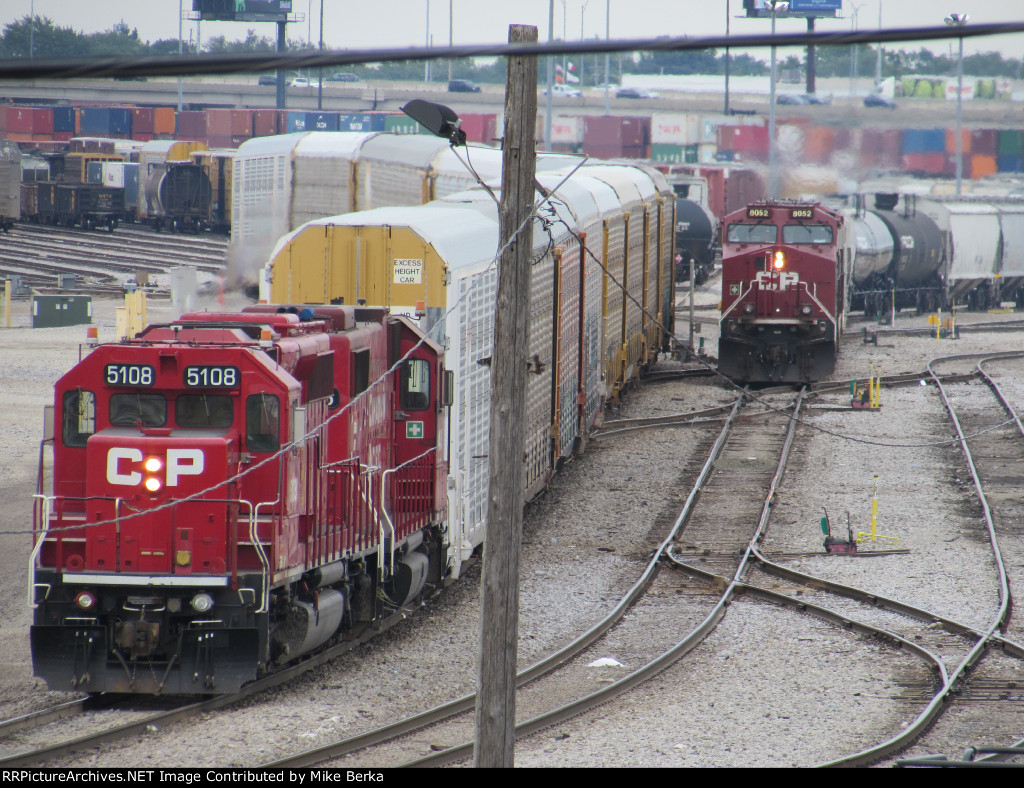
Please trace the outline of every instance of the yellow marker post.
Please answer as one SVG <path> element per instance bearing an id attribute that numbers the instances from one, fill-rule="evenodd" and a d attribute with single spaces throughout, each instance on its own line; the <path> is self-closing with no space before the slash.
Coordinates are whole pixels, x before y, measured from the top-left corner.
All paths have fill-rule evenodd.
<path id="1" fill-rule="evenodd" d="M 877 534 L 877 482 L 879 477 L 875 474 L 873 486 L 871 529 L 870 533 L 860 532 L 857 536 L 857 541 L 876 541 L 876 539 L 886 539 L 898 543 L 900 538 L 896 537 Z"/>

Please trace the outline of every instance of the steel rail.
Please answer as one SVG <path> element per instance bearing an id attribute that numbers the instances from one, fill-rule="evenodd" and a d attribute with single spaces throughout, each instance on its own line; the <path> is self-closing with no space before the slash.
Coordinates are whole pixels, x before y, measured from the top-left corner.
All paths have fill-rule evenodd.
<path id="1" fill-rule="evenodd" d="M 783 475 L 793 441 L 805 390 L 801 389 L 789 420 L 789 425 L 779 461 L 763 504 L 761 518 L 733 579 L 722 593 L 716 605 L 702 622 L 674 646 L 632 673 L 594 693 L 516 725 L 515 737 L 520 738 L 586 712 L 651 679 L 675 663 L 703 641 L 717 626 L 742 584 L 738 579 L 751 555 L 751 549 L 764 535 L 770 513 L 771 504 Z M 473 753 L 474 742 L 466 742 L 402 765 L 411 768 L 446 766 L 463 760 Z M 710 460 L 687 501 L 687 506 L 696 497 L 710 468 Z M 669 537 L 662 545 L 654 559 L 660 560 L 661 555 L 669 552 L 673 538 Z M 719 442 L 725 437 L 728 429 L 724 429 Z M 676 526 L 683 523 L 681 514 Z M 719 451 L 721 446 L 716 442 L 716 447 Z"/>
<path id="2" fill-rule="evenodd" d="M 556 652 L 525 669 L 517 675 L 517 689 L 561 666 L 580 653 L 606 633 L 632 606 L 652 581 L 659 565 L 661 556 L 689 518 L 700 491 L 723 447 L 745 398 L 745 394 L 735 400 L 726 422 L 711 449 L 707 460 L 668 535 L 656 551 L 641 576 L 606 616 L 577 638 Z M 264 764 L 263 768 L 293 768 L 311 766 L 369 747 L 475 709 L 475 692 L 434 707 L 411 717 L 311 750 Z"/>
<path id="3" fill-rule="evenodd" d="M 998 543 L 991 511 L 975 463 L 959 420 L 942 382 L 933 369 L 934 365 L 956 360 L 964 360 L 981 356 L 989 358 L 1015 358 L 1024 355 L 1019 352 L 1000 353 L 968 353 L 936 358 L 929 362 L 927 368 L 956 431 L 959 443 L 973 480 L 977 496 L 982 508 L 999 579 L 999 605 L 987 629 L 981 630 L 977 641 L 968 654 L 953 671 L 943 686 L 913 722 L 896 735 L 881 743 L 848 756 L 831 760 L 819 765 L 827 767 L 867 765 L 901 750 L 921 736 L 945 709 L 957 685 L 983 656 L 990 642 L 996 642 L 998 629 L 1004 625 L 1009 615 L 1011 601 L 1006 569 Z"/>

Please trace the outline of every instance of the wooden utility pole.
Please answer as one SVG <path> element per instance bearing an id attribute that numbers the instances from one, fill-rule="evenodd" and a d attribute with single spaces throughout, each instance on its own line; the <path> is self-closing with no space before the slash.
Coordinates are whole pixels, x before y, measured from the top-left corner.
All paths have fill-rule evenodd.
<path id="1" fill-rule="evenodd" d="M 474 766 L 490 768 L 514 766 L 514 757 L 518 624 L 518 594 L 524 482 L 523 427 L 526 402 L 532 221 L 517 235 L 533 206 L 536 164 L 537 62 L 535 56 L 512 56 L 508 58 L 500 215 L 500 241 L 504 250 L 499 261 L 497 299 L 491 368 L 491 398 L 489 452 L 489 494 L 481 595 L 480 651 Z M 539 30 L 533 26 L 511 25 L 508 43 L 537 43 Z"/>

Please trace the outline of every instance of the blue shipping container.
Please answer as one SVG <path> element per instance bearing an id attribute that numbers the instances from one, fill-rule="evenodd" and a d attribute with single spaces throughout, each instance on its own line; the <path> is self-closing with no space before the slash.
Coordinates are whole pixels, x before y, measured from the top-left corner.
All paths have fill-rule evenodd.
<path id="1" fill-rule="evenodd" d="M 81 109 L 81 124 L 80 131 L 82 135 L 108 136 L 113 135 L 131 135 L 131 113 L 129 109 L 119 108 L 90 107 Z"/>
<path id="2" fill-rule="evenodd" d="M 1011 155 L 1001 155 L 997 157 L 997 168 L 999 172 L 1013 172 L 1018 173 L 1024 171 L 1024 157 Z"/>
<path id="3" fill-rule="evenodd" d="M 54 120 L 53 127 L 53 132 L 75 132 L 75 112 L 74 107 L 68 106 L 58 106 L 53 108 L 53 116 Z"/>
<path id="4" fill-rule="evenodd" d="M 302 132 L 307 130 L 306 123 L 307 113 L 303 111 L 289 111 L 287 118 L 287 133 Z"/>
<path id="5" fill-rule="evenodd" d="M 369 113 L 343 113 L 340 119 L 340 130 L 344 131 L 367 132 L 373 130 L 373 116 Z"/>
<path id="6" fill-rule="evenodd" d="M 903 134 L 902 154 L 917 153 L 932 153 L 939 152 L 944 153 L 946 149 L 945 131 L 941 129 L 907 129 Z"/>
<path id="7" fill-rule="evenodd" d="M 340 121 L 339 114 L 335 112 L 306 112 L 305 129 L 309 131 L 338 131 L 340 127 Z"/>

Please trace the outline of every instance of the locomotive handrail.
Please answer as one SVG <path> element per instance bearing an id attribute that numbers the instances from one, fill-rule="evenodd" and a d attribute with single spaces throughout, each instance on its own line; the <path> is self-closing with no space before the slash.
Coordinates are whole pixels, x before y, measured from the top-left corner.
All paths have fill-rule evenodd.
<path id="1" fill-rule="evenodd" d="M 742 290 L 742 282 L 741 285 L 741 291 L 730 307 L 721 315 L 720 319 L 725 319 L 739 304 L 746 295 L 751 292 L 753 288 L 752 284 L 749 285 L 746 290 Z"/>
<path id="2" fill-rule="evenodd" d="M 276 500 L 258 503 L 254 505 L 250 501 L 240 498 L 239 503 L 249 506 L 249 527 L 250 539 L 263 567 L 263 578 L 260 608 L 255 613 L 266 613 L 269 609 L 270 564 L 262 544 L 259 540 L 257 531 L 259 516 L 259 508 L 264 505 L 271 506 L 280 503 L 281 497 L 280 486 L 279 486 Z M 237 571 L 237 553 L 234 557 L 235 570 Z"/>
<path id="3" fill-rule="evenodd" d="M 387 504 L 386 486 L 388 475 L 396 473 L 406 467 L 422 459 L 435 451 L 437 447 L 433 447 L 399 465 L 394 468 L 385 470 L 381 478 L 381 510 L 391 532 L 391 538 L 389 562 L 390 576 L 394 577 L 394 557 L 396 546 L 396 531 L 393 519 L 388 511 Z M 383 531 L 381 531 L 381 546 L 378 551 L 382 550 L 383 540 Z"/>
<path id="4" fill-rule="evenodd" d="M 35 579 L 36 561 L 46 540 L 46 536 L 49 532 L 50 512 L 51 502 L 57 497 L 35 494 L 34 498 L 42 502 L 44 515 L 43 519 L 44 527 L 29 557 L 29 581 L 27 590 L 29 607 L 36 610 L 39 606 L 35 601 L 34 591 L 37 586 Z"/>

